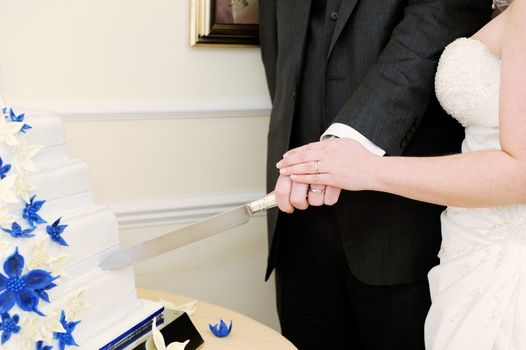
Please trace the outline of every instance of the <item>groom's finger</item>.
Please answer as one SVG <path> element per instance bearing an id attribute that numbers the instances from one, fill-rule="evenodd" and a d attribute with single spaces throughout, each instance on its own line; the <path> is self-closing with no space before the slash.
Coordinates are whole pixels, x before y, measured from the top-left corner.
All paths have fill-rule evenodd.
<path id="1" fill-rule="evenodd" d="M 290 196 L 291 192 L 292 184 L 290 177 L 286 176 L 279 176 L 276 184 L 274 193 L 275 193 L 278 206 L 281 211 L 288 213 L 292 213 L 294 210 L 294 208 L 290 202 Z"/>
<path id="2" fill-rule="evenodd" d="M 308 193 L 308 201 L 309 205 L 316 206 L 320 206 L 324 204 L 325 188 L 327 186 L 319 185 L 315 185 L 313 184 L 309 186 Z"/>
<path id="3" fill-rule="evenodd" d="M 330 186 L 326 186 L 326 189 L 324 199 L 324 204 L 329 206 L 332 205 L 336 204 L 339 198 L 340 192 L 341 194 L 341 189 L 336 187 Z"/>
<path id="4" fill-rule="evenodd" d="M 290 203 L 296 208 L 302 210 L 304 210 L 308 208 L 307 194 L 308 190 L 308 184 L 302 183 L 295 183 L 293 180 L 292 185 L 290 197 Z"/>

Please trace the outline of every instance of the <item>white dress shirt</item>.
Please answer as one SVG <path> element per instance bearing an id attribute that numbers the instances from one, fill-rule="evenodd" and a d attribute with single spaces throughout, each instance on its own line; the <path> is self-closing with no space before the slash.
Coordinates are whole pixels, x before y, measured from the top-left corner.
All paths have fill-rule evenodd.
<path id="1" fill-rule="evenodd" d="M 352 139 L 358 142 L 366 148 L 370 152 L 379 156 L 383 156 L 386 152 L 356 130 L 348 125 L 341 123 L 333 123 L 323 134 L 320 139 L 323 140 L 333 136 L 340 138 L 347 138 Z"/>

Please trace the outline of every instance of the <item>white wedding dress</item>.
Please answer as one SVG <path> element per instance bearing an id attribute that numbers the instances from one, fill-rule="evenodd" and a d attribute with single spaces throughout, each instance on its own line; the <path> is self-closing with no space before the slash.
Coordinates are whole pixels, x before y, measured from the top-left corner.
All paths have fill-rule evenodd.
<path id="1" fill-rule="evenodd" d="M 432 300 L 432 305 L 425 323 L 426 350 L 526 350 L 526 206 L 511 206 L 506 207 L 473 209 L 448 207 L 442 215 L 442 247 L 439 255 L 441 263 L 430 271 L 429 278 Z M 466 136 L 462 146 L 462 153 L 492 149 L 500 149 L 498 109 L 501 61 L 481 42 L 473 39 L 461 38 L 448 45 L 439 62 L 435 83 L 437 97 L 445 110 L 465 126 Z"/>

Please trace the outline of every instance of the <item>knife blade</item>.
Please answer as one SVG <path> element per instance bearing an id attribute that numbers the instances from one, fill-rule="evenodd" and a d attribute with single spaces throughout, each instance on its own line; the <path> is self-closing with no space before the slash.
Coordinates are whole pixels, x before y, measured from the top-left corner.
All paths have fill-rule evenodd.
<path id="1" fill-rule="evenodd" d="M 177 229 L 176 230 L 128 247 L 119 249 L 106 257 L 102 261 L 99 265 L 102 270 L 118 270 L 133 264 L 138 261 L 150 258 L 212 236 L 248 222 L 251 216 L 258 212 L 272 208 L 277 206 L 275 195 L 271 193 L 264 197 L 255 201 L 249 203 Z"/>

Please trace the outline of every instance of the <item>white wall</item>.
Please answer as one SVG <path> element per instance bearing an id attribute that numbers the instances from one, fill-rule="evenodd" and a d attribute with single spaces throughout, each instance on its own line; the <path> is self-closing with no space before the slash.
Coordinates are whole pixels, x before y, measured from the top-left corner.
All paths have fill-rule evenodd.
<path id="1" fill-rule="evenodd" d="M 0 0 L 2 27 L 0 34 L 0 93 L 9 105 L 55 110 L 64 117 L 70 154 L 86 161 L 90 166 L 97 200 L 114 208 L 123 224 L 122 239 L 127 242 L 141 240 L 264 194 L 264 165 L 269 104 L 258 48 L 189 48 L 189 0 Z M 193 296 L 235 309 L 276 328 L 273 283 L 264 283 L 263 278 L 267 248 L 264 217 L 256 217 L 247 225 L 140 264 L 137 269 L 137 285 Z"/>

